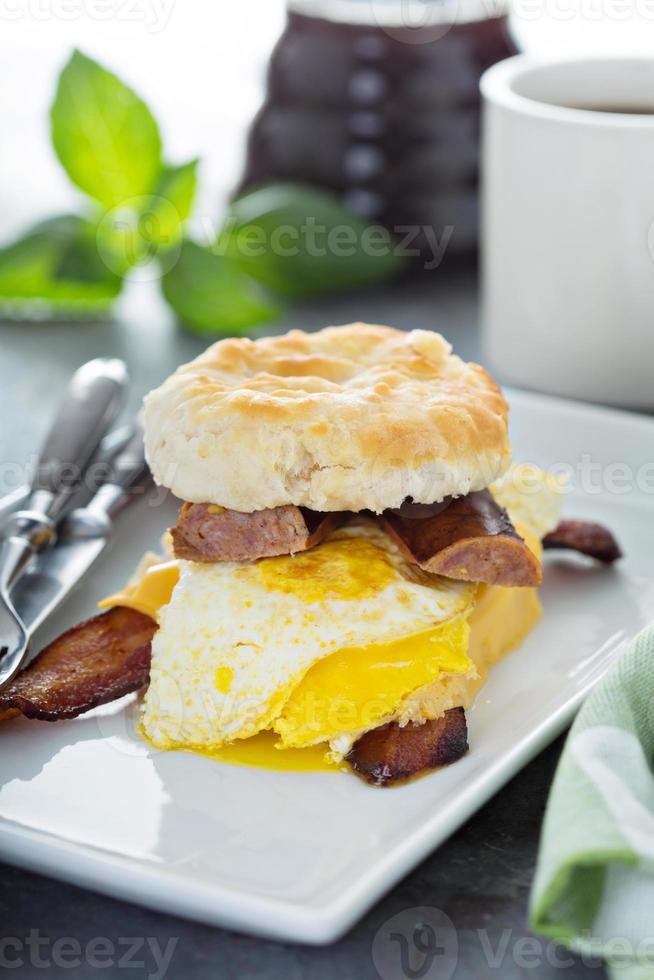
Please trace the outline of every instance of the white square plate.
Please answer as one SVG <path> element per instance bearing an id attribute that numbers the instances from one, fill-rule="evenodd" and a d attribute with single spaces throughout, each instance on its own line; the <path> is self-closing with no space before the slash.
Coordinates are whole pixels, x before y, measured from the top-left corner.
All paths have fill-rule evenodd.
<path id="1" fill-rule="evenodd" d="M 4 722 L 0 730 L 0 856 L 8 861 L 155 908 L 265 936 L 314 943 L 327 943 L 346 931 L 377 898 L 442 841 L 566 726 L 584 696 L 625 644 L 654 613 L 654 583 L 651 579 L 654 532 L 654 420 L 521 393 L 511 394 L 515 458 L 569 469 L 574 490 L 564 504 L 567 514 L 602 521 L 614 529 L 628 557 L 614 570 L 583 566 L 576 559 L 548 561 L 543 596 L 545 616 L 521 648 L 496 667 L 469 715 L 470 753 L 457 764 L 395 789 L 372 789 L 352 775 L 339 773 L 284 773 L 228 766 L 190 754 L 154 752 L 135 735 L 136 706 L 134 696 L 68 723 Z M 36 640 L 35 647 L 94 612 L 95 601 L 123 583 L 143 551 L 152 547 L 174 514 L 170 502 L 154 506 L 144 501 L 120 518 L 113 547 Z"/>

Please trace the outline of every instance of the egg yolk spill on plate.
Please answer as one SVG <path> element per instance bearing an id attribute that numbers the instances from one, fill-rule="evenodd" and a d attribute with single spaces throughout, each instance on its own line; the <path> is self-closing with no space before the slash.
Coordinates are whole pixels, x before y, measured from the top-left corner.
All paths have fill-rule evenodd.
<path id="1" fill-rule="evenodd" d="M 226 764 L 293 772 L 340 772 L 342 767 L 328 758 L 329 745 L 322 743 L 303 748 L 279 750 L 279 736 L 275 732 L 265 731 L 246 739 L 238 739 L 233 742 L 218 748 L 196 748 L 184 750 Z"/>

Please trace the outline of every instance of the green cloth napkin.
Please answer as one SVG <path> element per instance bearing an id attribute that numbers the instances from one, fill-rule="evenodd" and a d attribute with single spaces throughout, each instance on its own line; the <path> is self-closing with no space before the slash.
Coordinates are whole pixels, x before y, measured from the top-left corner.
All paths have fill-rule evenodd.
<path id="1" fill-rule="evenodd" d="M 609 975 L 620 980 L 651 980 L 654 976 L 654 687 L 654 623 L 640 633 L 587 699 L 572 726 L 558 767 L 545 814 L 536 875 L 531 895 L 530 923 L 533 930 L 559 941 L 575 951 L 606 959 Z"/>

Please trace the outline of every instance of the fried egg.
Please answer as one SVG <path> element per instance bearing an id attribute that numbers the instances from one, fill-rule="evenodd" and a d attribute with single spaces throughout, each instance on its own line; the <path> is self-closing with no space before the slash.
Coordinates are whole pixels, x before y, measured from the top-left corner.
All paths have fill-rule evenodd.
<path id="1" fill-rule="evenodd" d="M 476 669 L 465 653 L 468 645 L 467 616 L 473 608 L 476 586 L 430 575 L 405 562 L 395 544 L 372 522 L 360 517 L 308 552 L 247 563 L 225 562 L 210 564 L 179 561 L 179 578 L 169 603 L 159 610 L 159 628 L 153 640 L 151 682 L 144 701 L 142 723 L 144 734 L 158 748 L 218 746 L 274 728 L 282 747 L 298 747 L 333 739 L 344 732 L 371 728 L 394 716 L 400 703 L 413 691 L 443 674 L 473 675 Z"/>

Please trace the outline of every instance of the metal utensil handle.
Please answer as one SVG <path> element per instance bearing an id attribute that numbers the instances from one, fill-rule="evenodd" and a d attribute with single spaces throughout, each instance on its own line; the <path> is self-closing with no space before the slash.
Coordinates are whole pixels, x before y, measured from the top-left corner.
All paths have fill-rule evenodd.
<path id="1" fill-rule="evenodd" d="M 98 489 L 89 503 L 68 513 L 58 525 L 58 538 L 55 546 L 38 555 L 23 576 L 19 577 L 11 593 L 15 608 L 30 635 L 57 607 L 102 552 L 112 532 L 114 517 L 126 506 L 139 499 L 134 489 L 136 484 L 144 490 L 150 476 L 145 460 L 141 427 L 138 419 L 130 428 L 132 433 L 118 442 L 110 464 L 112 470 L 108 481 Z"/>
<path id="2" fill-rule="evenodd" d="M 99 489 L 85 510 L 97 515 L 102 514 L 111 520 L 133 499 L 137 489 L 142 493 L 150 483 L 151 479 L 145 455 L 141 419 L 136 418 L 133 433 L 129 440 L 110 462 L 110 470 L 105 482 Z"/>
<path id="3" fill-rule="evenodd" d="M 127 423 L 110 431 L 102 440 L 98 451 L 102 460 L 110 459 L 126 446 L 133 434 L 133 425 Z M 0 524 L 11 513 L 26 505 L 31 494 L 31 487 L 27 484 L 23 484 L 0 497 Z"/>
<path id="4" fill-rule="evenodd" d="M 142 424 L 140 417 L 135 420 L 133 433 L 129 440 L 115 456 L 111 462 L 111 469 L 106 481 L 127 490 L 138 483 L 142 482 L 149 474 L 149 470 L 145 455 Z"/>
<path id="5" fill-rule="evenodd" d="M 43 491 L 52 496 L 45 508 L 50 516 L 57 516 L 71 495 L 79 488 L 83 473 L 103 435 L 116 416 L 128 378 L 125 364 L 119 359 L 98 358 L 85 364 L 76 371 L 68 385 L 63 401 L 41 451 L 38 465 L 32 484 L 32 491 Z"/>

